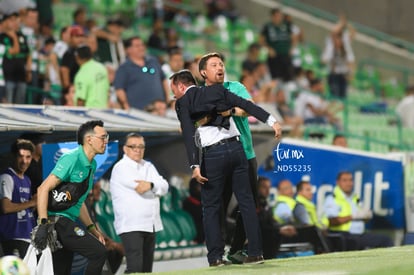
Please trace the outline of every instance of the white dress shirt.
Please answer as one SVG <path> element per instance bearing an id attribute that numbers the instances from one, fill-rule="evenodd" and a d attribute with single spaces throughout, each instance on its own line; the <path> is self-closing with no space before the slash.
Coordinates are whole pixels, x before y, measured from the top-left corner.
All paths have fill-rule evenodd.
<path id="1" fill-rule="evenodd" d="M 163 227 L 160 215 L 160 204 L 159 197 L 167 193 L 169 187 L 168 183 L 158 172 L 152 163 L 142 160 L 139 164 L 124 154 L 122 159 L 116 163 L 112 171 L 110 182 L 110 188 L 112 199 L 115 219 L 114 226 L 117 234 L 135 231 L 153 232 L 161 231 Z M 154 183 L 154 188 L 142 194 L 137 193 L 135 189 L 138 183 L 134 180 L 142 180 Z"/>
<path id="2" fill-rule="evenodd" d="M 211 145 L 220 141 L 224 139 L 227 139 L 236 136 L 240 136 L 240 133 L 237 128 L 232 117 L 230 117 L 230 125 L 229 129 L 223 128 L 224 127 L 210 126 L 204 126 L 197 128 L 197 132 L 200 137 L 201 145 L 203 147 Z"/>

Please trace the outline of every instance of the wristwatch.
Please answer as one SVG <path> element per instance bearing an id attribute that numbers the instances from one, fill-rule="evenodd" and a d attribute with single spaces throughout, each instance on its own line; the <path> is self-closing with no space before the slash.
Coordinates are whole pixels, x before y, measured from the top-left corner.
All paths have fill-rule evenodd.
<path id="1" fill-rule="evenodd" d="M 201 167 L 198 165 L 192 165 L 189 167 L 193 170 L 196 168 Z"/>

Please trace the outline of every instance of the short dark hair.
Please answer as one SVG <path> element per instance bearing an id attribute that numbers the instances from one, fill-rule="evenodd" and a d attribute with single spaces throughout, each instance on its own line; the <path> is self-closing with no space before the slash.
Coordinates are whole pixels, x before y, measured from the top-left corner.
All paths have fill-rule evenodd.
<path id="1" fill-rule="evenodd" d="M 248 48 L 248 50 L 249 52 L 255 50 L 260 50 L 261 46 L 259 43 L 255 42 L 254 42 L 250 44 Z"/>
<path id="2" fill-rule="evenodd" d="M 337 133 L 339 134 L 335 134 L 332 140 L 334 142 L 336 139 L 341 138 L 345 138 L 346 140 L 346 136 L 343 134 Z"/>
<path id="3" fill-rule="evenodd" d="M 258 179 L 257 183 L 258 181 L 258 187 L 264 182 L 271 180 L 270 179 L 266 177 L 260 176 L 259 175 Z"/>
<path id="4" fill-rule="evenodd" d="M 296 191 L 297 193 L 301 191 L 302 191 L 302 188 L 303 190 L 305 184 L 312 184 L 308 181 L 306 181 L 302 180 L 298 182 L 296 186 Z"/>
<path id="5" fill-rule="evenodd" d="M 75 56 L 83 60 L 87 60 L 92 58 L 92 53 L 90 47 L 86 45 L 80 45 L 79 47 L 75 49 Z"/>
<path id="6" fill-rule="evenodd" d="M 80 14 L 85 13 L 86 13 L 86 8 L 82 6 L 79 6 L 72 14 L 72 18 L 74 19 L 80 15 Z"/>
<path id="7" fill-rule="evenodd" d="M 310 82 L 310 87 L 312 87 L 321 83 L 322 81 L 322 80 L 318 78 L 313 78 L 315 79 L 311 79 Z"/>
<path id="8" fill-rule="evenodd" d="M 103 121 L 99 120 L 91 120 L 93 121 L 88 121 L 84 123 L 78 128 L 77 135 L 77 140 L 78 144 L 83 145 L 85 136 L 90 133 L 94 133 L 94 129 L 96 126 L 103 127 L 104 125 Z"/>
<path id="9" fill-rule="evenodd" d="M 124 25 L 124 23 L 122 19 L 120 18 L 110 18 L 109 20 L 108 18 L 106 25 L 115 25 L 123 27 Z"/>
<path id="10" fill-rule="evenodd" d="M 142 40 L 140 36 L 133 36 L 124 40 L 124 46 L 127 50 L 127 48 L 131 47 L 133 40 Z"/>
<path id="11" fill-rule="evenodd" d="M 185 70 L 181 70 L 175 73 L 169 78 L 172 82 L 174 85 L 178 83 L 181 83 L 188 86 L 192 85 L 196 85 L 196 81 L 194 77 L 191 72 L 190 70 L 184 69 Z"/>
<path id="12" fill-rule="evenodd" d="M 60 37 L 62 37 L 63 33 L 67 31 L 69 27 L 70 29 L 70 26 L 69 26 L 65 26 L 61 28 L 60 31 Z"/>
<path id="13" fill-rule="evenodd" d="M 272 8 L 271 11 L 271 15 L 274 15 L 276 13 L 281 13 L 281 12 L 280 8 Z"/>
<path id="14" fill-rule="evenodd" d="M 179 46 L 175 46 L 168 49 L 168 54 L 169 56 L 178 55 L 182 55 L 183 53 L 182 54 L 182 50 Z"/>
<path id="15" fill-rule="evenodd" d="M 18 156 L 17 155 L 21 149 L 30 151 L 32 153 L 34 152 L 35 148 L 33 144 L 30 140 L 24 139 L 17 139 L 12 145 L 11 147 L 11 151 L 14 156 Z"/>
<path id="16" fill-rule="evenodd" d="M 406 92 L 406 94 L 410 94 L 414 93 L 414 85 L 409 85 L 411 86 L 407 86 L 405 90 Z"/>
<path id="17" fill-rule="evenodd" d="M 206 67 L 207 62 L 210 58 L 217 57 L 224 61 L 224 59 L 223 55 L 217 52 L 211 52 L 213 53 L 209 53 L 202 56 L 199 62 L 199 71 L 200 73 L 202 69 L 203 71 Z"/>
<path id="18" fill-rule="evenodd" d="M 56 43 L 56 41 L 53 37 L 50 37 L 46 38 L 46 39 L 44 43 L 45 45 L 54 44 Z"/>
<path id="19" fill-rule="evenodd" d="M 340 171 L 337 175 L 336 180 L 339 180 L 343 175 L 350 174 L 352 175 L 353 174 L 349 171 Z"/>

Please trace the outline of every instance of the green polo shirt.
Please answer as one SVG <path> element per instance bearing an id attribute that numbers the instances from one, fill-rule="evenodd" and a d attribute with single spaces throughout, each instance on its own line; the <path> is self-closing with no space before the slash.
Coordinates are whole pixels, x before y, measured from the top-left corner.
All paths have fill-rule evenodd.
<path id="1" fill-rule="evenodd" d="M 110 86 L 107 71 L 104 65 L 92 59 L 82 65 L 76 75 L 74 80 L 75 88 L 75 105 L 78 99 L 85 100 L 85 107 L 102 108 L 108 108 L 108 95 Z"/>
<path id="2" fill-rule="evenodd" d="M 89 180 L 89 184 L 87 192 L 83 195 L 82 195 L 77 203 L 71 207 L 65 210 L 54 212 L 49 211 L 47 215 L 57 215 L 64 216 L 74 221 L 79 217 L 81 207 L 91 189 L 93 185 L 94 172 L 96 171 L 96 167 L 97 165 L 94 159 L 90 163 L 86 156 L 82 146 L 80 145 L 79 147 L 66 153 L 60 157 L 51 173 L 58 177 L 61 181 L 66 182 L 77 182 L 81 183 L 88 175 L 90 169 L 92 169 L 91 174 Z"/>
<path id="3" fill-rule="evenodd" d="M 241 135 L 240 138 L 242 144 L 247 158 L 248 160 L 256 157 L 254 150 L 253 145 L 252 137 L 247 117 L 233 116 L 236 125 Z M 231 92 L 245 99 L 249 100 L 252 98 L 244 85 L 239 82 L 235 81 L 228 81 L 223 83 L 223 86 Z"/>

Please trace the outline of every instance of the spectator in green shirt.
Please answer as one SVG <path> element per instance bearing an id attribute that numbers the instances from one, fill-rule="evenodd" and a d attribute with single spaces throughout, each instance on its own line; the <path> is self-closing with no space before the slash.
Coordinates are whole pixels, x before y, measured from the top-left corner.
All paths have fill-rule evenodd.
<path id="1" fill-rule="evenodd" d="M 79 47 L 75 51 L 75 58 L 80 67 L 79 71 L 76 73 L 74 82 L 75 84 L 75 105 L 96 108 L 108 108 L 108 98 L 110 85 L 107 70 L 104 65 L 92 59 L 92 53 L 90 47 L 84 45 Z"/>

